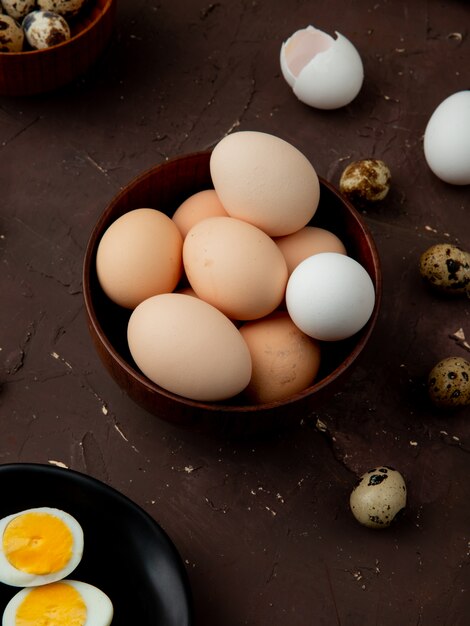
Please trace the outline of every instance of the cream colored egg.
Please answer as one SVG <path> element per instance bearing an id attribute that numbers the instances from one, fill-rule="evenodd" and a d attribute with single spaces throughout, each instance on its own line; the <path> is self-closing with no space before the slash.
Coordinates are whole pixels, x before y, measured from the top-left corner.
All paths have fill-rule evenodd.
<path id="1" fill-rule="evenodd" d="M 204 190 L 192 195 L 181 204 L 175 212 L 172 218 L 178 228 L 184 239 L 191 228 L 200 221 L 209 217 L 222 216 L 228 216 L 228 215 L 218 197 L 216 192 L 212 189 Z"/>
<path id="2" fill-rule="evenodd" d="M 131 309 L 147 298 L 160 293 L 172 292 L 182 275 L 182 236 L 173 221 L 162 212 L 149 208 L 140 208 L 126 213 L 109 226 L 99 243 L 96 260 L 96 269 L 100 285 L 109 298 L 119 305 Z"/>
<path id="3" fill-rule="evenodd" d="M 48 584 L 39 587 L 23 589 L 16 594 L 9 602 L 4 610 L 2 626 L 18 626 L 19 624 L 42 625 L 50 624 L 56 626 L 110 626 L 113 616 L 113 606 L 111 600 L 103 591 L 92 585 L 84 582 L 66 579 L 62 581 Z"/>
<path id="4" fill-rule="evenodd" d="M 318 177 L 312 164 L 296 147 L 280 138 L 270 134 L 254 131 L 240 131 L 224 137 L 215 147 L 210 158 L 210 170 L 215 189 L 223 205 L 230 216 L 246 221 L 256 226 L 271 236 L 282 236 L 292 233 L 306 225 L 315 214 L 319 201 L 320 190 Z"/>
<path id="5" fill-rule="evenodd" d="M 236 395 L 245 388 L 251 378 L 251 357 L 247 346 L 235 325 L 220 311 L 206 302 L 190 295 L 172 293 L 158 295 L 143 301 L 133 312 L 128 323 L 128 341 L 130 352 L 140 370 L 153 382 L 171 392 L 194 400 L 205 401 L 220 401 Z"/>
<path id="6" fill-rule="evenodd" d="M 247 320 L 260 318 L 272 312 L 283 300 L 287 279 L 287 268 L 283 255 L 272 239 L 258 228 L 244 221 L 229 217 L 214 217 L 199 222 L 189 232 L 185 239 L 183 249 L 183 260 L 185 272 L 190 284 L 199 297 L 216 307 L 232 319 Z"/>
<path id="7" fill-rule="evenodd" d="M 340 239 L 333 233 L 325 229 L 312 226 L 307 226 L 290 235 L 274 239 L 283 254 L 287 264 L 289 275 L 304 260 L 310 256 L 323 252 L 335 252 L 341 254 L 346 254 L 346 250 L 344 245 Z"/>
<path id="8" fill-rule="evenodd" d="M 318 342 L 301 332 L 294 324 L 286 312 L 276 312 L 266 317 L 255 321 L 245 323 L 240 329 L 241 334 L 248 346 L 252 360 L 252 374 L 250 382 L 244 393 L 251 401 L 258 404 L 284 400 L 301 391 L 313 383 L 320 367 L 320 347 Z"/>
<path id="9" fill-rule="evenodd" d="M 395 469 L 386 466 L 382 466 L 371 470 L 362 475 L 359 482 L 350 495 L 350 508 L 355 518 L 362 524 L 371 528 L 384 528 L 389 526 L 397 515 L 406 505 L 407 490 L 403 476 Z"/>
<path id="10" fill-rule="evenodd" d="M 81 561 L 84 542 L 82 529 L 79 523 L 73 516 L 62 510 L 48 507 L 38 507 L 12 514 L 0 520 L 0 582 L 10 585 L 27 587 L 41 585 L 59 580 L 69 575 Z"/>

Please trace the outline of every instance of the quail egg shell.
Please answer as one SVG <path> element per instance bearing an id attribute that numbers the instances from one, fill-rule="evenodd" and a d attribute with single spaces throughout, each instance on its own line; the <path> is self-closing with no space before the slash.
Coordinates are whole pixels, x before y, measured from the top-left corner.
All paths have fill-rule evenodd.
<path id="1" fill-rule="evenodd" d="M 355 518 L 362 524 L 371 528 L 384 528 L 389 526 L 397 515 L 406 505 L 407 490 L 405 482 L 401 474 L 391 467 L 382 466 L 371 470 L 362 475 L 357 485 L 353 490 L 350 496 L 350 508 Z"/>
<path id="2" fill-rule="evenodd" d="M 39 507 L 25 510 L 0 519 L 0 582 L 14 586 L 31 587 L 57 581 L 69 575 L 77 566 L 81 560 L 83 552 L 83 532 L 79 522 L 72 516 L 63 510 L 47 507 Z"/>
<path id="3" fill-rule="evenodd" d="M 24 32 L 20 25 L 9 15 L 0 15 L 0 52 L 21 52 L 23 48 L 24 38 Z"/>
<path id="4" fill-rule="evenodd" d="M 342 107 L 350 103 L 358 94 L 362 86 L 364 75 L 362 60 L 356 48 L 346 37 L 335 31 L 336 38 L 310 25 L 297 31 L 281 45 L 280 62 L 282 74 L 299 100 L 310 106 L 321 109 L 334 109 Z"/>
<path id="5" fill-rule="evenodd" d="M 29 13 L 23 20 L 23 26 L 27 42 L 33 49 L 45 49 L 59 44 L 71 38 L 71 32 L 69 26 L 65 19 L 61 15 L 49 11 L 37 10 Z"/>
<path id="6" fill-rule="evenodd" d="M 20 624 L 52 624 L 56 626 L 108 626 L 112 623 L 113 616 L 113 606 L 109 597 L 97 587 L 84 582 L 66 579 L 62 581 L 48 584 L 39 587 L 22 589 L 8 603 L 4 611 L 2 626 L 16 626 Z"/>
<path id="7" fill-rule="evenodd" d="M 444 408 L 456 408 L 470 405 L 470 362 L 460 357 L 447 357 L 436 364 L 431 371 L 428 377 L 428 392 L 433 403 L 437 406 Z"/>
<path id="8" fill-rule="evenodd" d="M 419 263 L 420 276 L 427 281 L 430 286 L 439 291 L 448 294 L 460 295 L 461 294 L 470 293 L 470 253 L 463 250 L 456 245 L 445 243 L 440 244 L 435 244 L 422 253 Z"/>
<path id="9" fill-rule="evenodd" d="M 26 16 L 30 12 L 35 8 L 36 4 L 36 0 L 0 0 L 6 13 L 16 20 L 20 20 Z"/>
<path id="10" fill-rule="evenodd" d="M 87 0 L 37 0 L 37 4 L 40 9 L 48 11 L 51 11 L 66 17 L 71 17 L 77 15 Z"/>

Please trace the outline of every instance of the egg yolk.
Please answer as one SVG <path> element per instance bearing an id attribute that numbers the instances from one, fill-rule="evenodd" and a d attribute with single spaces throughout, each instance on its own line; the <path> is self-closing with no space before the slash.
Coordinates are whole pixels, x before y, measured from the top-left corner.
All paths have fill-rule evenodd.
<path id="1" fill-rule="evenodd" d="M 66 566 L 72 556 L 73 536 L 67 524 L 57 517 L 48 513 L 40 512 L 31 512 L 15 517 L 6 527 L 3 536 L 3 550 L 7 559 L 13 567 L 33 575 L 43 575 L 59 571 Z"/>
<path id="2" fill-rule="evenodd" d="M 57 582 L 33 588 L 19 606 L 16 615 L 15 626 L 84 626 L 87 619 L 87 607 L 80 593 L 73 587 L 65 583 Z"/>

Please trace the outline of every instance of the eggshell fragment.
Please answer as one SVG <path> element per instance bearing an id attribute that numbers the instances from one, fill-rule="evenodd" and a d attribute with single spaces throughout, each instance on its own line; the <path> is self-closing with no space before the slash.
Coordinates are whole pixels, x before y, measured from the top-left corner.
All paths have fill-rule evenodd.
<path id="1" fill-rule="evenodd" d="M 452 94 L 442 101 L 432 114 L 425 129 L 423 146 L 425 158 L 429 167 L 437 177 L 448 183 L 458 185 L 465 185 L 470 184 L 470 89 Z"/>
<path id="2" fill-rule="evenodd" d="M 182 236 L 173 221 L 162 212 L 147 207 L 128 212 L 116 220 L 105 232 L 97 248 L 96 266 L 98 279 L 102 288 L 110 299 L 121 306 L 132 309 L 145 299 L 151 296 L 172 291 L 176 286 L 182 273 Z"/>
<path id="3" fill-rule="evenodd" d="M 228 217 L 227 213 L 219 199 L 214 189 L 208 189 L 196 193 L 187 198 L 177 209 L 173 215 L 172 218 L 180 231 L 184 239 L 191 228 L 200 221 L 209 217 L 222 216 Z"/>
<path id="4" fill-rule="evenodd" d="M 406 505 L 407 490 L 405 482 L 402 476 L 398 471 L 386 466 L 382 466 L 371 470 L 362 475 L 359 482 L 350 495 L 350 508 L 355 518 L 362 524 L 368 527 L 376 529 L 388 527 L 397 515 Z"/>
<path id="5" fill-rule="evenodd" d="M 321 109 L 334 109 L 342 107 L 350 103 L 358 94 L 362 86 L 364 75 L 362 60 L 357 50 L 349 40 L 339 33 L 335 32 L 337 39 L 310 25 L 297 31 L 281 45 L 280 61 L 282 73 L 285 79 L 292 88 L 299 100 L 310 106 Z"/>
<path id="6" fill-rule="evenodd" d="M 183 260 L 185 272 L 191 286 L 199 297 L 215 306 L 232 319 L 247 320 L 260 318 L 272 312 L 282 301 L 287 281 L 287 267 L 283 255 L 272 239 L 258 228 L 246 222 L 230 217 L 213 217 L 202 221 L 195 225 L 186 236 L 183 247 Z"/>
<path id="7" fill-rule="evenodd" d="M 347 338 L 359 331 L 367 322 L 372 314 L 375 302 L 375 290 L 369 274 L 359 263 L 350 257 L 332 252 L 325 252 L 307 258 L 298 265 L 289 278 L 286 291 L 286 304 L 288 312 L 296 325 L 306 334 L 319 340 L 335 341 Z"/>
<path id="8" fill-rule="evenodd" d="M 252 401 L 259 404 L 283 400 L 301 391 L 313 383 L 320 366 L 320 346 L 317 342 L 300 331 L 285 312 L 275 312 L 262 319 L 246 323 L 240 328 L 240 332 L 247 344 L 251 355 L 253 368 L 250 383 L 243 393 Z"/>
<path id="9" fill-rule="evenodd" d="M 246 221 L 256 226 L 271 236 L 282 236 L 292 233 L 306 225 L 315 214 L 319 201 L 320 189 L 318 177 L 310 161 L 295 147 L 277 136 L 255 131 L 240 131 L 224 137 L 215 147 L 210 157 L 210 169 L 214 187 L 223 205 L 230 216 Z"/>
<path id="10" fill-rule="evenodd" d="M 217 401 L 227 399 L 241 392 L 249 382 L 251 375 L 251 358 L 248 348 L 239 331 L 229 319 L 213 306 L 195 297 L 178 293 L 157 295 L 144 301 L 132 313 L 128 326 L 128 340 L 130 352 L 140 370 L 152 381 L 171 392 L 199 401 Z"/>
<path id="11" fill-rule="evenodd" d="M 287 264 L 289 276 L 297 266 L 304 260 L 312 255 L 324 252 L 336 252 L 342 254 L 346 254 L 345 246 L 335 234 L 325 229 L 312 226 L 306 226 L 298 231 L 289 235 L 279 238 L 275 238 L 275 242 L 282 252 Z"/>

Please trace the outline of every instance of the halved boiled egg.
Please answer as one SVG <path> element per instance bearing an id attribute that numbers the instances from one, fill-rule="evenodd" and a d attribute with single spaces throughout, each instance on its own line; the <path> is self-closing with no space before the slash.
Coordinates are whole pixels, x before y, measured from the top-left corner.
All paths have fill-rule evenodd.
<path id="1" fill-rule="evenodd" d="M 311 25 L 297 31 L 281 45 L 280 62 L 282 74 L 299 100 L 310 106 L 321 109 L 335 109 L 349 104 L 358 94 L 362 86 L 364 75 L 362 60 L 356 48 L 346 37 L 336 31 L 336 39 Z"/>
<path id="2" fill-rule="evenodd" d="M 66 577 L 76 568 L 82 558 L 84 541 L 82 528 L 75 518 L 62 510 L 48 507 L 27 509 L 0 519 L 0 582 L 13 586 L 30 587 L 54 582 Z"/>
<path id="3" fill-rule="evenodd" d="M 24 588 L 15 595 L 6 606 L 3 616 L 2 626 L 15 626 L 22 625 L 27 626 L 52 624 L 56 626 L 110 626 L 113 616 L 113 606 L 111 601 L 105 593 L 91 584 L 68 579 L 32 588 Z"/>

